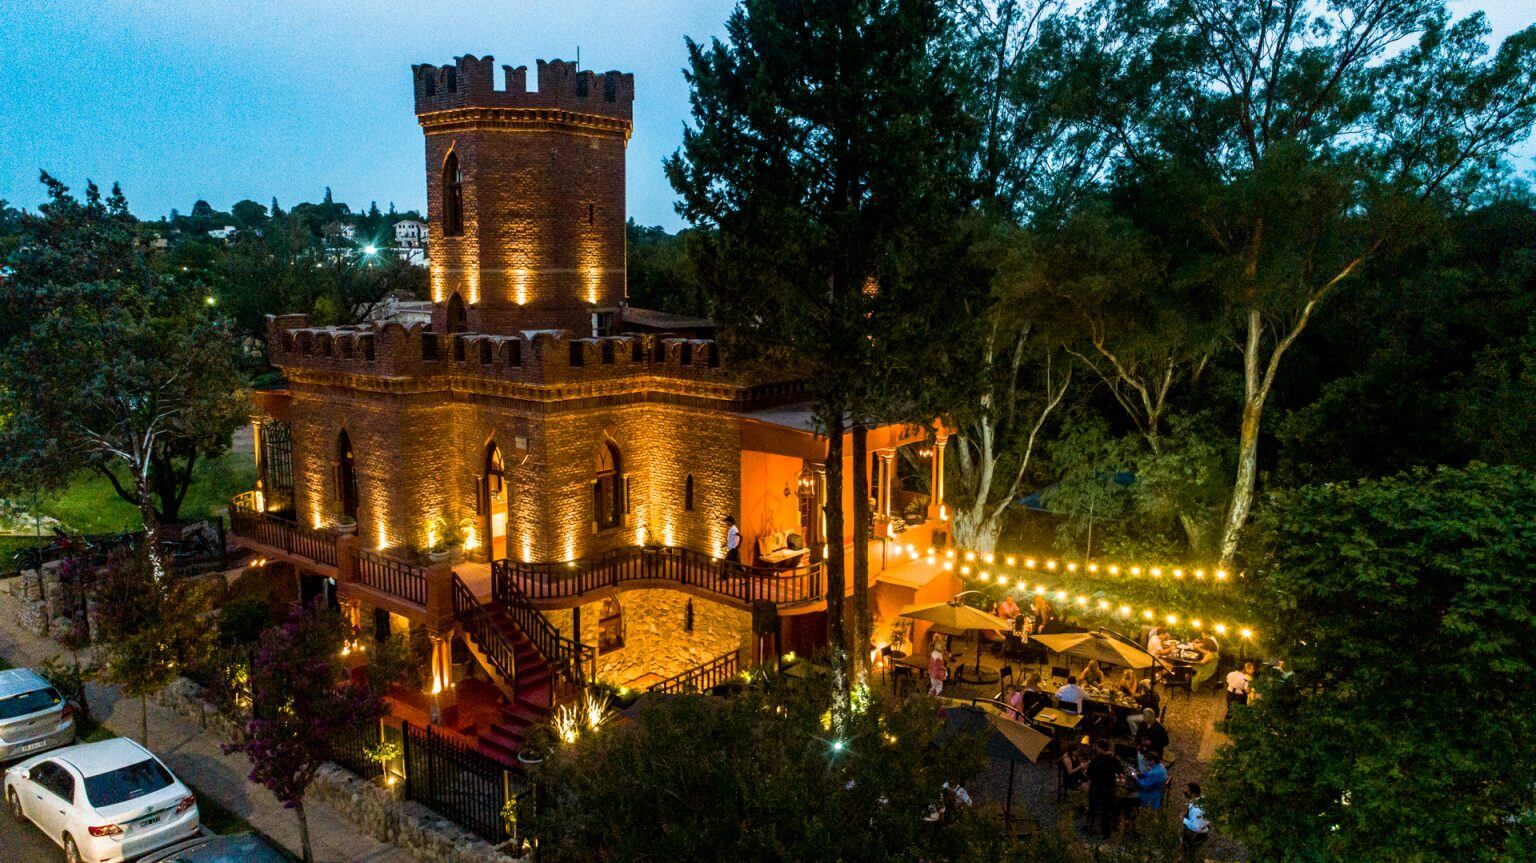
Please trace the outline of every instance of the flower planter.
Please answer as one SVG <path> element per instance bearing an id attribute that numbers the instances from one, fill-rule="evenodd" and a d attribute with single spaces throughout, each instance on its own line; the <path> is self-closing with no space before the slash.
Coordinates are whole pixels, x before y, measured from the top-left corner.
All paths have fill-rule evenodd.
<path id="1" fill-rule="evenodd" d="M 338 534 L 345 535 L 355 534 L 358 525 L 354 522 L 349 523 L 339 523 L 335 525 L 335 529 Z"/>
<path id="2" fill-rule="evenodd" d="M 439 564 L 448 560 L 450 556 L 450 552 L 447 549 L 428 551 L 425 558 L 432 564 Z"/>

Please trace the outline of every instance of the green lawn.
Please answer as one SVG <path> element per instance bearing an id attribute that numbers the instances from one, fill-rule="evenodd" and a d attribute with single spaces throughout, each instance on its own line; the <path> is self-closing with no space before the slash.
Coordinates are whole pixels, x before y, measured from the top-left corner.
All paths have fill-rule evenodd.
<path id="1" fill-rule="evenodd" d="M 41 514 L 56 518 L 72 532 L 87 533 L 109 533 L 140 527 L 141 520 L 136 509 L 118 495 L 106 478 L 95 472 L 79 474 L 62 493 L 39 503 Z M 188 490 L 180 511 L 182 518 L 195 518 L 209 515 L 212 509 L 224 507 L 231 497 L 255 486 L 255 467 L 252 455 L 231 453 L 217 459 L 201 461 L 195 469 L 193 483 Z"/>

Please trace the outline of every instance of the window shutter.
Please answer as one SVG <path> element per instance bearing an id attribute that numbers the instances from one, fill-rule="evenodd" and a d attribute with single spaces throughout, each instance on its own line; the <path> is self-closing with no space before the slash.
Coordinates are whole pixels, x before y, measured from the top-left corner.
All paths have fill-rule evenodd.
<path id="1" fill-rule="evenodd" d="M 631 484 L 630 480 L 630 476 L 626 474 L 622 478 L 622 512 L 627 515 L 631 512 L 630 489 Z"/>
<path id="2" fill-rule="evenodd" d="M 482 516 L 486 514 L 488 510 L 488 485 L 490 481 L 489 476 L 476 484 L 476 514 Z"/>

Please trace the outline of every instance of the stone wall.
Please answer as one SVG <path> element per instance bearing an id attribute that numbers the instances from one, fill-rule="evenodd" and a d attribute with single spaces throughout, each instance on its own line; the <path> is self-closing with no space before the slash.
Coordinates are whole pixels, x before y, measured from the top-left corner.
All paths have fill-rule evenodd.
<path id="1" fill-rule="evenodd" d="M 61 560 L 43 564 L 40 578 L 37 570 L 26 570 L 16 577 L 0 580 L 0 604 L 13 611 L 15 618 L 24 629 L 40 637 L 57 636 L 69 632 L 78 613 L 78 595 L 67 592 L 61 582 Z"/>
<path id="2" fill-rule="evenodd" d="M 616 595 L 624 614 L 624 647 L 598 656 L 598 675 L 601 680 L 621 686 L 650 673 L 668 678 L 734 650 L 741 650 L 743 663 L 750 662 L 752 646 L 751 612 L 670 589 L 640 589 L 624 591 Z M 582 642 L 597 646 L 602 602 L 581 606 Z M 571 632 L 571 610 L 546 611 L 551 622 L 565 633 Z M 693 631 L 684 631 L 687 602 L 693 602 Z"/>

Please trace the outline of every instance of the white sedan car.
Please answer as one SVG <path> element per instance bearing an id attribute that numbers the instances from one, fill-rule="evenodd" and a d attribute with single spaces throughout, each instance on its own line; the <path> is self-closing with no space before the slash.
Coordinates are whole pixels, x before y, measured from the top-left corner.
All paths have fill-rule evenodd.
<path id="1" fill-rule="evenodd" d="M 63 848 L 69 863 L 119 863 L 197 834 L 200 816 L 194 795 L 147 749 L 124 737 L 104 741 L 67 747 L 23 761 L 7 770 L 3 782 L 6 806 L 18 822 L 29 820 Z"/>

